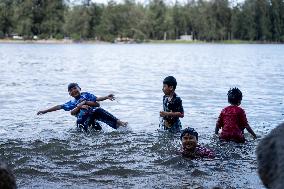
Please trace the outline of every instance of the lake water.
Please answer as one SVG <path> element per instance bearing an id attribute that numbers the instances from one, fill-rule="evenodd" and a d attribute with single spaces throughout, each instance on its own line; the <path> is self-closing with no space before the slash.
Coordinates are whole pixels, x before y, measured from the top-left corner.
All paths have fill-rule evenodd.
<path id="1" fill-rule="evenodd" d="M 175 44 L 159 45 L 153 44 L 131 45 L 88 45 L 4 44 L 0 44 L 0 150 L 0 158 L 9 163 L 14 170 L 19 188 L 211 188 L 215 186 L 242 188 L 263 188 L 257 174 L 257 166 L 255 150 L 260 139 L 255 140 L 246 132 L 247 143 L 243 145 L 228 143 L 220 143 L 213 134 L 217 117 L 223 107 L 227 106 L 227 92 L 230 87 L 239 87 L 243 93 L 242 106 L 245 110 L 250 124 L 260 138 L 284 120 L 283 96 L 284 66 L 284 45 L 263 45 Z M 121 119 L 129 122 L 129 127 L 114 130 L 104 124 L 102 132 L 93 132 L 89 135 L 76 131 L 75 118 L 63 110 L 39 116 L 35 115 L 37 111 L 71 100 L 66 89 L 69 82 L 78 82 L 83 91 L 89 91 L 98 96 L 104 96 L 114 92 L 117 101 L 103 101 L 101 106 Z M 217 152 L 215 160 L 188 160 L 175 154 L 180 146 L 179 136 L 159 131 L 159 112 L 162 108 L 162 80 L 169 75 L 175 76 L 178 83 L 176 92 L 182 99 L 186 117 L 181 119 L 183 127 L 190 126 L 199 131 L 199 143 Z"/>

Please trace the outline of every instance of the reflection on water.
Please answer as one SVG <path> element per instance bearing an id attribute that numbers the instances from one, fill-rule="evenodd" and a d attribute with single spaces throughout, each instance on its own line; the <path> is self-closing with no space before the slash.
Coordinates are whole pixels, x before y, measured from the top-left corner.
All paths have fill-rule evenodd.
<path id="1" fill-rule="evenodd" d="M 133 45 L 28 45 L 0 44 L 0 100 L 0 118 L 1 122 L 0 133 L 1 159 L 5 159 L 14 168 L 19 188 L 160 188 L 164 187 L 171 188 L 210 188 L 214 186 L 242 188 L 263 188 L 256 172 L 257 165 L 254 151 L 259 139 L 255 141 L 247 134 L 249 142 L 245 145 L 221 143 L 213 136 L 216 119 L 223 107 L 227 105 L 226 95 L 228 88 L 238 86 L 244 94 L 242 105 L 246 112 L 251 126 L 261 138 L 283 120 L 283 84 L 284 68 L 282 64 L 284 45 Z M 107 101 L 101 103 L 103 107 L 118 117 L 129 122 L 129 128 L 114 130 L 104 125 L 102 132 L 92 132 L 90 136 L 77 132 L 74 124 L 75 120 L 68 112 L 60 111 L 38 116 L 34 115 L 40 109 L 63 103 L 70 99 L 67 92 L 68 82 L 78 82 L 83 91 L 89 91 L 99 96 L 115 93 L 117 100 L 113 102 Z M 181 119 L 183 126 L 192 126 L 199 132 L 201 144 L 215 150 L 217 157 L 213 160 L 187 160 L 175 154 L 180 145 L 179 137 L 162 131 L 157 131 L 159 123 L 159 112 L 162 108 L 162 79 L 169 75 L 174 75 L 178 80 L 177 92 L 184 102 L 185 118 Z"/>

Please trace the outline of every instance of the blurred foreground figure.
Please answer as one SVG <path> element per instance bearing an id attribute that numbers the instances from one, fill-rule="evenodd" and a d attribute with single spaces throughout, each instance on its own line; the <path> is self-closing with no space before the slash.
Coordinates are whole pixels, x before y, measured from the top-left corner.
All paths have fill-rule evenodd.
<path id="1" fill-rule="evenodd" d="M 18 188 L 16 187 L 16 183 L 15 178 L 12 172 L 5 163 L 1 162 L 0 163 L 0 188 L 3 189 L 14 189 Z"/>
<path id="2" fill-rule="evenodd" d="M 266 136 L 261 140 L 257 147 L 256 154 L 257 154 L 258 170 L 259 175 L 265 187 L 273 189 L 283 189 L 284 187 L 284 140 L 283 142 L 284 134 L 284 123 L 282 123 L 274 129 Z"/>

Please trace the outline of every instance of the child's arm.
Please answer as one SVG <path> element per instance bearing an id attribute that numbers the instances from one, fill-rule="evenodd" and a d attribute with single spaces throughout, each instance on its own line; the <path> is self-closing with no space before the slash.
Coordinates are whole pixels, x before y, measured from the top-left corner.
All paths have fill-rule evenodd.
<path id="1" fill-rule="evenodd" d="M 112 101 L 116 99 L 115 98 L 113 94 L 109 94 L 108 96 L 102 97 L 97 97 L 96 101 L 103 101 L 108 99 Z"/>
<path id="2" fill-rule="evenodd" d="M 180 112 L 171 112 L 161 111 L 160 114 L 161 117 L 179 117 L 183 118 L 184 116 L 184 114 Z"/>
<path id="3" fill-rule="evenodd" d="M 240 119 L 240 124 L 243 125 L 244 125 L 244 126 L 247 130 L 253 137 L 255 139 L 257 138 L 256 134 L 254 132 L 250 126 L 249 126 L 246 116 L 245 112 L 242 108 L 241 110 Z"/>
<path id="4" fill-rule="evenodd" d="M 175 112 L 171 111 L 170 112 L 164 111 L 160 111 L 160 116 L 163 117 L 178 117 L 183 118 L 184 116 L 184 112 L 182 104 L 182 100 L 178 97 L 175 102 L 175 106 L 176 106 Z"/>
<path id="5" fill-rule="evenodd" d="M 98 107 L 101 105 L 97 102 L 91 101 L 85 101 L 85 100 L 81 102 L 73 109 L 72 109 L 70 113 L 72 114 L 70 115 L 77 115 L 75 114 L 79 113 L 80 109 L 87 109 L 91 107 Z"/>
<path id="6" fill-rule="evenodd" d="M 72 109 L 70 113 L 72 114 L 70 115 L 77 115 L 79 113 L 80 109 L 87 109 L 91 106 L 87 105 L 86 106 L 86 101 L 84 101 L 80 102 L 74 109 Z M 91 102 L 93 101 L 89 101 L 87 102 Z"/>
<path id="7" fill-rule="evenodd" d="M 246 127 L 246 128 L 249 133 L 253 136 L 253 139 L 256 139 L 257 137 L 253 130 L 252 129 L 248 124 Z"/>
<path id="8" fill-rule="evenodd" d="M 83 104 L 93 107 L 100 107 L 100 104 L 98 102 L 90 101 L 85 101 L 85 103 Z M 83 100 L 83 102 L 84 102 L 84 101 Z"/>
<path id="9" fill-rule="evenodd" d="M 219 132 L 219 128 L 216 124 L 215 131 L 216 136 Z"/>
<path id="10" fill-rule="evenodd" d="M 222 116 L 223 118 L 222 113 L 223 112 L 221 112 L 216 123 L 215 132 L 215 134 L 218 134 L 219 130 L 219 129 L 223 127 L 223 121 Z"/>
<path id="11" fill-rule="evenodd" d="M 49 112 L 56 111 L 61 109 L 61 105 L 56 105 L 56 106 L 49 108 L 45 110 L 38 111 L 37 114 L 37 115 L 41 115 Z"/>

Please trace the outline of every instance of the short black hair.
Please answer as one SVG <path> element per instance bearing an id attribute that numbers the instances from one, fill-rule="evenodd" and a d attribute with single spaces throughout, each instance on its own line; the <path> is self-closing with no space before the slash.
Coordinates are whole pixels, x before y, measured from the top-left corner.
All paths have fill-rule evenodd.
<path id="1" fill-rule="evenodd" d="M 230 89 L 227 94 L 228 98 L 228 102 L 233 105 L 238 105 L 242 100 L 242 93 L 239 89 L 235 87 L 235 88 Z"/>
<path id="2" fill-rule="evenodd" d="M 69 83 L 68 86 L 68 92 L 74 87 L 79 87 L 80 89 L 81 91 L 81 89 L 77 83 Z"/>
<path id="3" fill-rule="evenodd" d="M 169 86 L 173 86 L 174 91 L 175 90 L 177 85 L 177 83 L 176 79 L 172 76 L 170 76 L 166 77 L 163 81 L 163 84 L 165 84 Z"/>
<path id="4" fill-rule="evenodd" d="M 197 141 L 198 141 L 198 132 L 194 130 L 196 129 L 192 128 L 189 127 L 181 131 L 181 134 L 180 139 L 181 141 L 183 137 L 187 134 L 189 134 L 195 136 Z"/>

